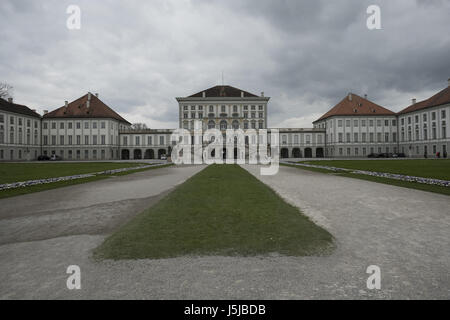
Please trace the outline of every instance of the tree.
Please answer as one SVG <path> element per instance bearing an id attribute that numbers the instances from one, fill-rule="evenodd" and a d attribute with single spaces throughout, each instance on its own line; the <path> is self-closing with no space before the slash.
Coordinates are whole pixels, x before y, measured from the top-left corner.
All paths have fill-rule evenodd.
<path id="1" fill-rule="evenodd" d="M 147 127 L 145 123 L 136 123 L 132 124 L 132 129 L 135 130 L 140 130 L 147 129 Z"/>
<path id="2" fill-rule="evenodd" d="M 11 92 L 13 88 L 12 86 L 6 83 L 1 82 L 0 85 L 0 98 L 7 99 L 5 98 L 11 97 Z"/>

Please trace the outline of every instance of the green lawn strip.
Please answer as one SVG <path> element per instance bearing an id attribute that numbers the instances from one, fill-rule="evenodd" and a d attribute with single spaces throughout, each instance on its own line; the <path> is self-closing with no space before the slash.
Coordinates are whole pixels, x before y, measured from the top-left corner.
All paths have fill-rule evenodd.
<path id="1" fill-rule="evenodd" d="M 101 259 L 140 259 L 149 258 L 153 259 L 186 256 L 222 255 L 229 256 L 249 256 L 275 253 L 291 256 L 328 254 L 334 248 L 332 235 L 311 221 L 296 208 L 288 204 L 271 189 L 237 165 L 210 165 L 178 187 L 154 206 L 144 211 L 105 240 L 103 244 L 94 251 L 94 257 Z"/>
<path id="2" fill-rule="evenodd" d="M 398 174 L 446 180 L 450 180 L 450 159 L 395 159 L 391 160 L 338 160 L 304 161 L 299 161 L 301 163 L 336 167 L 338 168 L 353 169 Z"/>
<path id="3" fill-rule="evenodd" d="M 0 163 L 0 184 L 24 181 L 69 176 L 79 174 L 83 174 L 92 173 L 122 168 L 136 167 L 144 164 L 145 163 L 111 162 L 78 162 L 74 163 L 64 162 L 50 162 L 46 163 Z"/>
<path id="4" fill-rule="evenodd" d="M 85 178 L 63 181 L 42 184 L 3 190 L 0 191 L 0 199 L 5 198 L 32 193 L 64 187 L 79 184 L 95 181 L 108 178 L 114 176 L 120 176 L 143 171 L 161 168 L 173 165 L 171 164 L 166 164 L 164 165 L 156 165 L 152 167 L 141 169 L 127 171 L 114 174 L 106 175 L 99 175 Z M 134 165 L 137 166 L 137 164 Z"/>
<path id="5" fill-rule="evenodd" d="M 292 167 L 299 169 L 317 172 L 328 174 L 332 174 L 347 177 L 370 181 L 380 183 L 388 184 L 403 187 L 425 191 L 443 194 L 450 195 L 450 188 L 441 186 L 425 184 L 414 182 L 404 181 L 393 179 L 360 174 L 337 172 L 330 170 L 320 168 L 304 167 L 303 166 L 284 164 L 284 163 L 280 165 Z"/>

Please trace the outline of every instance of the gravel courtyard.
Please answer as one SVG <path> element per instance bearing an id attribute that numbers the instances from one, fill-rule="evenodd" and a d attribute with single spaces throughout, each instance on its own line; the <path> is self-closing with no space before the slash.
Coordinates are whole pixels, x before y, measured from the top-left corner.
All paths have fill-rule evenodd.
<path id="1" fill-rule="evenodd" d="M 106 298 L 139 299 L 296 299 L 401 298 L 450 299 L 450 212 L 450 197 L 441 195 L 354 179 L 322 174 L 288 167 L 280 167 L 280 172 L 274 176 L 259 176 L 259 167 L 246 165 L 246 169 L 270 186 L 289 202 L 301 208 L 303 212 L 332 233 L 336 240 L 337 248 L 332 255 L 325 257 L 287 257 L 275 255 L 260 257 L 187 257 L 157 260 L 95 262 L 90 258 L 91 250 L 101 243 L 104 237 L 125 221 L 157 201 L 175 186 L 201 170 L 204 166 L 170 167 L 32 194 L 0 200 L 0 299 L 26 298 L 39 299 L 65 298 L 72 299 Z M 69 291 L 66 286 L 66 267 L 74 264 L 80 266 L 82 289 Z M 367 290 L 365 269 L 370 265 L 378 265 L 381 269 L 381 290 Z"/>

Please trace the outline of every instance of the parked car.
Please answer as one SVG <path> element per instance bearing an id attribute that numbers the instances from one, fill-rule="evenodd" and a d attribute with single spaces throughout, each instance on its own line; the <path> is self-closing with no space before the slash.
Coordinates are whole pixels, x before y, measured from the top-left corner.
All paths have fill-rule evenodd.
<path id="1" fill-rule="evenodd" d="M 162 154 L 160 158 L 162 160 L 167 160 L 167 156 L 164 154 Z"/>
<path id="2" fill-rule="evenodd" d="M 52 156 L 51 154 L 50 161 L 59 161 L 63 159 L 59 156 L 55 154 L 53 154 Z"/>
<path id="3" fill-rule="evenodd" d="M 376 153 L 371 153 L 366 157 L 371 158 L 377 158 L 380 156 Z"/>
<path id="4" fill-rule="evenodd" d="M 46 161 L 50 160 L 50 157 L 46 155 L 42 155 L 38 156 L 37 160 L 40 161 Z"/>
<path id="5" fill-rule="evenodd" d="M 404 153 L 395 153 L 394 152 L 393 157 L 397 158 L 401 158 L 406 157 Z"/>

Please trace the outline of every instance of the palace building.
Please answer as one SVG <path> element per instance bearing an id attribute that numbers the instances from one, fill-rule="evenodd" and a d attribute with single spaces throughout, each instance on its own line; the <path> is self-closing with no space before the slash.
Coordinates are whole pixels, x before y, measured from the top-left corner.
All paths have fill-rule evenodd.
<path id="1" fill-rule="evenodd" d="M 450 142 L 447 126 L 450 120 L 450 79 L 447 87 L 426 100 L 416 102 L 414 98 L 411 105 L 396 113 L 363 97 L 350 93 L 313 123 L 313 128 L 278 128 L 280 158 L 349 157 L 366 157 L 372 153 L 403 153 L 409 157 L 435 156 L 438 152 L 446 157 Z M 40 155 L 57 155 L 66 160 L 156 159 L 171 153 L 173 143 L 169 140 L 174 129 L 134 129 L 131 124 L 107 105 L 95 94 L 89 93 L 50 112 L 45 111 L 42 116 L 26 106 L 14 103 L 12 99 L 0 99 L 0 161 L 12 161 L 35 160 Z M 179 112 L 179 127 L 193 132 L 195 119 L 201 121 L 203 130 L 215 128 L 223 132 L 227 129 L 266 129 L 270 132 L 273 128 L 268 128 L 268 118 L 269 98 L 262 93 L 258 95 L 227 85 L 218 85 L 186 97 L 177 97 Z"/>

